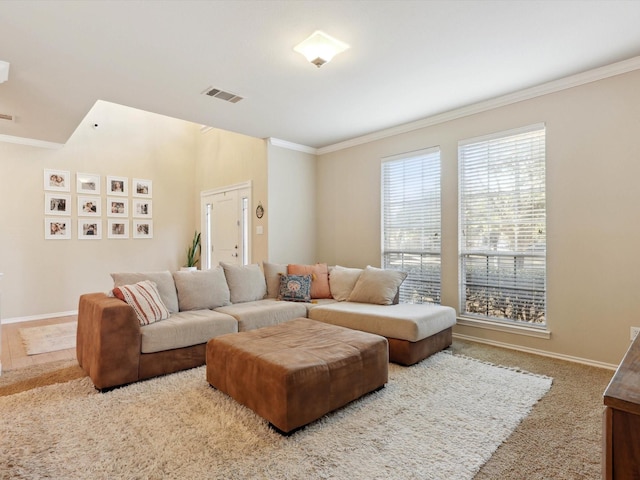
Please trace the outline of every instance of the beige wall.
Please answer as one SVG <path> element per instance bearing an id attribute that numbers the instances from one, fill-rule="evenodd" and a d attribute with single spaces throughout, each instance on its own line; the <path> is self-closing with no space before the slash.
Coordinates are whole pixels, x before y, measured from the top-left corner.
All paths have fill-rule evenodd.
<path id="1" fill-rule="evenodd" d="M 458 333 L 608 364 L 618 364 L 629 344 L 629 327 L 640 323 L 640 256 L 635 253 L 640 241 L 638 213 L 640 206 L 640 72 L 636 71 L 459 119 L 320 156 L 318 162 L 318 257 L 327 262 L 357 266 L 380 265 L 380 161 L 381 157 L 440 145 L 442 162 L 443 251 L 442 294 L 443 304 L 458 307 L 457 220 L 457 144 L 459 140 L 540 122 L 546 123 L 547 141 L 548 285 L 548 326 L 552 333 L 550 340 L 461 326 L 455 327 Z"/>
<path id="2" fill-rule="evenodd" d="M 276 263 L 314 263 L 318 260 L 316 256 L 316 156 L 311 154 L 272 145 L 268 145 L 268 181 L 269 203 L 268 221 L 269 229 L 269 261 Z"/>
<path id="3" fill-rule="evenodd" d="M 18 318 L 52 314 L 76 310 L 79 295 L 86 292 L 106 291 L 113 285 L 109 273 L 115 271 L 177 269 L 184 261 L 183 257 L 195 223 L 193 200 L 195 169 L 194 159 L 198 128 L 193 124 L 105 102 L 98 102 L 62 149 L 52 150 L 0 142 L 0 193 L 1 197 L 0 272 L 4 272 L 2 318 Z M 152 239 L 107 239 L 104 183 L 107 175 L 153 180 L 153 211 L 154 235 Z M 72 175 L 72 238 L 68 240 L 44 240 L 43 169 L 56 169 L 70 171 Z M 77 235 L 77 197 L 75 183 L 75 172 L 100 174 L 102 178 L 103 238 L 99 240 L 78 240 Z M 98 123 L 99 128 L 92 128 L 92 123 Z"/>
<path id="4" fill-rule="evenodd" d="M 268 217 L 269 211 L 267 189 L 267 149 L 265 140 L 217 129 L 213 129 L 199 136 L 198 141 L 196 161 L 196 183 L 193 198 L 193 207 L 199 218 L 200 212 L 200 192 L 251 181 L 252 187 L 252 206 L 250 206 L 251 232 L 251 263 L 260 263 L 268 258 Z M 257 219 L 254 212 L 260 201 L 265 209 L 265 214 L 261 220 Z M 259 224 L 263 226 L 263 235 L 256 235 L 256 228 Z"/>

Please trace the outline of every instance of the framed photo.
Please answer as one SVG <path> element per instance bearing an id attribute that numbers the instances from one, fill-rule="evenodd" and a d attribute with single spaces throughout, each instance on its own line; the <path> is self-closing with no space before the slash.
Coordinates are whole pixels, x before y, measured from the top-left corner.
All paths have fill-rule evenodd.
<path id="1" fill-rule="evenodd" d="M 144 218 L 152 218 L 152 201 L 150 200 L 137 199 L 133 199 L 133 217 Z"/>
<path id="2" fill-rule="evenodd" d="M 152 196 L 152 180 L 138 179 L 134 178 L 132 187 L 133 193 L 132 191 L 134 197 L 138 197 L 151 198 Z"/>
<path id="3" fill-rule="evenodd" d="M 44 189 L 49 191 L 70 192 L 70 172 L 68 171 L 44 169 Z"/>
<path id="4" fill-rule="evenodd" d="M 99 219 L 78 219 L 78 239 L 102 239 L 102 221 Z"/>
<path id="5" fill-rule="evenodd" d="M 78 207 L 77 216 L 88 216 L 97 217 L 101 216 L 101 198 L 93 196 L 78 196 Z"/>
<path id="6" fill-rule="evenodd" d="M 76 173 L 76 192 L 79 194 L 89 194 L 98 195 L 101 193 L 100 182 L 100 175 L 95 174 L 81 173 Z"/>
<path id="7" fill-rule="evenodd" d="M 45 239 L 71 239 L 71 218 L 45 218 L 44 223 L 45 235 Z"/>
<path id="8" fill-rule="evenodd" d="M 125 198 L 107 197 L 107 216 L 114 217 L 128 217 L 128 208 L 129 200 Z"/>
<path id="9" fill-rule="evenodd" d="M 108 219 L 108 238 L 113 239 L 129 239 L 129 220 L 112 219 Z"/>
<path id="10" fill-rule="evenodd" d="M 106 179 L 107 194 L 109 195 L 128 196 L 128 177 L 107 176 Z"/>
<path id="11" fill-rule="evenodd" d="M 133 220 L 133 238 L 153 238 L 153 222 L 150 220 Z"/>
<path id="12" fill-rule="evenodd" d="M 71 215 L 71 195 L 50 193 L 45 193 L 45 199 L 44 210 L 46 215 Z"/>

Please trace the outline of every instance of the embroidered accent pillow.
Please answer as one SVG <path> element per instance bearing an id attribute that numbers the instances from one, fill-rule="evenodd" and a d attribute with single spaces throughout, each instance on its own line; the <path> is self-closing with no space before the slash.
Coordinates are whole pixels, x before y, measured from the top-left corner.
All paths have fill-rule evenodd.
<path id="1" fill-rule="evenodd" d="M 302 302 L 311 302 L 311 297 L 310 293 L 311 287 L 311 275 L 284 275 L 280 275 L 280 286 L 278 300 Z"/>
<path id="2" fill-rule="evenodd" d="M 167 319 L 170 315 L 169 311 L 162 301 L 155 283 L 148 280 L 144 280 L 135 284 L 119 286 L 113 289 L 114 296 L 124 301 L 132 307 L 135 312 L 141 326 L 147 325 L 162 320 Z"/>

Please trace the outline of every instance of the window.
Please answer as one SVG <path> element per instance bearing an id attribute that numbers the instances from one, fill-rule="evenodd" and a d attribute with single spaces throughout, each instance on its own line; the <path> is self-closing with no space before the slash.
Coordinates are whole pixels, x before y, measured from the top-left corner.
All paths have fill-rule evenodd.
<path id="1" fill-rule="evenodd" d="M 424 303 L 429 302 L 440 303 L 441 268 L 440 264 L 441 228 L 440 159 L 439 149 L 430 149 L 385 159 L 382 164 L 382 268 L 406 271 L 409 275 L 400 287 L 400 303 Z"/>
<path id="2" fill-rule="evenodd" d="M 543 124 L 459 143 L 459 207 L 461 290 L 461 310 L 463 314 L 498 320 L 534 324 L 542 326 L 546 324 L 546 217 L 545 194 L 545 129 Z"/>

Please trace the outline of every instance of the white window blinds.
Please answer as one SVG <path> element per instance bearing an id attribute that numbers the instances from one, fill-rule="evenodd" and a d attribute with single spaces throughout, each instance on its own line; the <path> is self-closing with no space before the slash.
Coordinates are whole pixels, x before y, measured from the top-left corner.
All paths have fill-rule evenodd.
<path id="1" fill-rule="evenodd" d="M 420 303 L 431 302 L 440 303 L 440 258 L 441 218 L 440 170 L 440 153 L 438 149 L 431 149 L 386 159 L 382 164 L 382 268 L 406 271 L 409 275 L 400 287 L 400 303 Z"/>
<path id="2" fill-rule="evenodd" d="M 459 143 L 459 209 L 461 280 L 461 311 L 468 314 L 504 320 L 541 324 L 546 323 L 546 240 L 545 165 L 545 125 L 537 125 L 521 129 Z"/>

